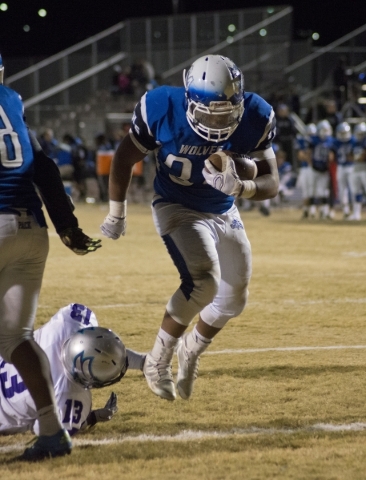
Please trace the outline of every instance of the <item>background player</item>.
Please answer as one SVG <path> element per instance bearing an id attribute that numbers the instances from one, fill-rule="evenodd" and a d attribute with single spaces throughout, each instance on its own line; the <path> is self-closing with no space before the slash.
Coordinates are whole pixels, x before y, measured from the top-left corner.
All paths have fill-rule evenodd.
<path id="1" fill-rule="evenodd" d="M 333 144 L 333 148 L 335 153 L 335 159 L 337 166 L 337 171 L 336 175 L 337 181 L 338 198 L 342 208 L 344 218 L 348 218 L 350 214 L 350 200 L 352 199 L 351 182 L 351 177 L 354 167 L 353 152 L 356 142 L 352 134 L 351 128 L 348 122 L 341 122 L 336 128 L 335 137 Z"/>
<path id="2" fill-rule="evenodd" d="M 163 86 L 145 93 L 135 107 L 130 134 L 126 136 L 116 151 L 112 164 L 109 183 L 110 199 L 110 210 L 101 227 L 103 234 L 115 240 L 126 233 L 126 197 L 131 178 L 133 165 L 144 158 L 148 151 L 155 151 L 157 167 L 154 183 L 155 194 L 152 204 L 154 222 L 180 275 L 181 284 L 169 300 L 155 343 L 145 362 L 144 372 L 148 385 L 155 394 L 168 400 L 174 400 L 176 396 L 171 367 L 174 348 L 194 317 L 199 314 L 198 324 L 184 337 L 177 350 L 178 364 L 177 388 L 180 396 L 185 400 L 191 396 L 201 354 L 230 319 L 239 315 L 245 307 L 252 268 L 251 247 L 234 200 L 239 197 L 260 200 L 275 197 L 278 192 L 278 174 L 275 155 L 271 145 L 275 132 L 275 117 L 272 107 L 255 93 L 244 92 L 244 75 L 231 60 L 220 55 L 207 55 L 196 60 L 188 71 L 183 73 L 184 87 Z M 233 160 L 222 152 L 223 171 L 216 170 L 207 159 L 212 154 L 221 150 L 250 155 L 258 159 L 259 176 L 253 180 L 241 181 L 236 174 Z"/>
<path id="3" fill-rule="evenodd" d="M 36 191 L 37 186 L 47 208 L 50 217 L 62 241 L 77 254 L 84 255 L 99 248 L 100 240 L 91 239 L 78 228 L 78 221 L 72 212 L 73 208 L 65 192 L 57 167 L 53 161 L 44 154 L 35 138 L 31 137 L 23 117 L 23 106 L 20 96 L 13 90 L 3 85 L 3 76 L 4 70 L 0 56 L 0 252 L 0 354 L 6 362 L 13 363 L 22 377 L 35 403 L 40 427 L 40 435 L 36 443 L 24 454 L 24 459 L 33 460 L 49 456 L 64 455 L 71 452 L 71 441 L 66 431 L 62 428 L 58 417 L 49 365 L 47 357 L 33 338 L 33 328 L 39 294 L 49 246 L 46 221 L 42 209 L 42 202 Z"/>
<path id="4" fill-rule="evenodd" d="M 309 216 L 310 199 L 313 195 L 312 188 L 311 159 L 312 155 L 311 144 L 312 138 L 315 137 L 317 133 L 317 129 L 315 123 L 306 124 L 306 135 L 298 135 L 296 138 L 296 145 L 295 149 L 298 163 L 298 173 L 296 185 L 301 190 L 302 202 L 302 218 L 305 219 Z"/>
<path id="5" fill-rule="evenodd" d="M 324 219 L 329 218 L 330 210 L 329 200 L 330 196 L 330 181 L 329 166 L 330 162 L 334 160 L 334 154 L 332 150 L 333 144 L 332 128 L 330 124 L 327 120 L 322 120 L 317 125 L 317 135 L 311 138 L 312 164 L 311 175 L 312 193 L 310 199 L 309 217 L 315 218 L 318 206 L 320 209 L 320 218 Z"/>
<path id="6" fill-rule="evenodd" d="M 353 133 L 355 140 L 353 151 L 353 158 L 354 164 L 350 179 L 351 187 L 353 194 L 353 211 L 348 220 L 361 221 L 362 211 L 362 201 L 366 192 L 366 122 L 361 122 L 356 124 L 354 128 Z"/>
<path id="7" fill-rule="evenodd" d="M 62 308 L 42 327 L 34 332 L 35 341 L 41 346 L 50 361 L 52 378 L 59 415 L 63 427 L 72 435 L 97 423 L 110 420 L 117 411 L 117 397 L 113 392 L 104 408 L 92 410 L 92 397 L 90 389 L 106 387 L 120 381 L 128 367 L 134 369 L 142 369 L 145 355 L 126 349 L 120 338 L 112 331 L 98 326 L 98 322 L 94 313 L 84 305 L 74 303 Z M 36 408 L 31 396 L 15 367 L 0 358 L 0 434 L 20 433 L 30 430 L 39 435 L 39 425 Z"/>

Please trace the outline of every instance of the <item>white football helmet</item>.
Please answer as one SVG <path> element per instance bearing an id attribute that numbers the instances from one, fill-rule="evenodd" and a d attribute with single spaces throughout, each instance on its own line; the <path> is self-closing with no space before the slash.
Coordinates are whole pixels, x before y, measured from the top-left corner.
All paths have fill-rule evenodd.
<path id="1" fill-rule="evenodd" d="M 361 122 L 357 124 L 356 124 L 353 132 L 355 137 L 358 142 L 362 142 L 366 136 L 366 122 Z"/>
<path id="2" fill-rule="evenodd" d="M 61 356 L 62 362 L 68 376 L 88 389 L 93 388 L 101 388 L 118 382 L 124 375 L 128 367 L 128 359 L 126 349 L 120 338 L 111 330 L 101 327 L 90 327 L 79 330 L 75 333 L 66 341 L 62 347 Z"/>
<path id="3" fill-rule="evenodd" d="M 308 136 L 313 136 L 317 135 L 317 125 L 316 127 L 315 123 L 308 123 L 305 128 L 307 137 Z"/>
<path id="4" fill-rule="evenodd" d="M 188 71 L 184 70 L 183 77 L 187 101 L 187 110 L 186 114 L 189 125 L 201 137 L 209 141 L 219 142 L 227 140 L 239 124 L 244 112 L 244 78 L 242 73 L 236 65 L 229 59 L 220 55 L 205 55 L 194 62 Z"/>
<path id="5" fill-rule="evenodd" d="M 317 125 L 317 134 L 321 140 L 324 140 L 329 137 L 332 136 L 333 132 L 333 130 L 328 120 L 321 120 Z"/>
<path id="6" fill-rule="evenodd" d="M 351 127 L 348 122 L 341 122 L 336 128 L 336 138 L 342 142 L 346 142 L 350 140 L 352 136 L 352 134 Z"/>
<path id="7" fill-rule="evenodd" d="M 0 85 L 3 84 L 4 74 L 4 67 L 2 61 L 2 57 L 0 53 Z"/>

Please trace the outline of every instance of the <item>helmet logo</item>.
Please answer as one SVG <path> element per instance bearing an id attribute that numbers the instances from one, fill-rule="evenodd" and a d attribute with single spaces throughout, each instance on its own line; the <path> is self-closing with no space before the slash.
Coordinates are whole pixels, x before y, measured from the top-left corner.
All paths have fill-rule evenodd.
<path id="1" fill-rule="evenodd" d="M 91 368 L 94 357 L 84 357 L 84 350 L 82 352 L 75 356 L 73 364 L 73 376 L 77 378 L 81 377 L 87 382 L 82 382 L 88 384 L 93 378 Z"/>

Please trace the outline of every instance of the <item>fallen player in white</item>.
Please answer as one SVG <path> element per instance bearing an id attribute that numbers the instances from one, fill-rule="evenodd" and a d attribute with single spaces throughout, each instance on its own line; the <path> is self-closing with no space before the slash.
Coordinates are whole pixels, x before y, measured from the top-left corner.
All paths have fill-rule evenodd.
<path id="1" fill-rule="evenodd" d="M 122 341 L 113 331 L 99 326 L 95 314 L 86 306 L 74 303 L 62 308 L 42 327 L 34 331 L 34 339 L 46 353 L 51 366 L 51 370 L 59 416 L 63 426 L 72 435 L 86 430 L 99 422 L 109 421 L 117 411 L 117 396 L 113 391 L 104 408 L 92 410 L 92 397 L 90 389 L 108 386 L 120 381 L 128 368 L 142 370 L 145 355 L 126 349 Z M 13 434 L 30 431 L 39 436 L 39 428 L 35 405 L 29 392 L 14 366 L 6 362 L 0 356 L 0 434 Z"/>

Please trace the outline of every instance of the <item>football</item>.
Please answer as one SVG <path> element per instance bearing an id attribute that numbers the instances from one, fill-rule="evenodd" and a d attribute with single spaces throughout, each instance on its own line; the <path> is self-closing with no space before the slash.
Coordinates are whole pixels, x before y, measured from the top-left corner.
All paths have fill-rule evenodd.
<path id="1" fill-rule="evenodd" d="M 234 153 L 234 152 L 227 151 L 225 152 L 218 152 L 211 155 L 208 159 L 213 166 L 219 171 L 223 171 L 223 158 L 225 154 L 233 158 L 235 165 L 236 171 L 238 175 L 241 180 L 252 180 L 256 178 L 258 171 L 257 165 L 254 160 L 247 156 Z"/>

